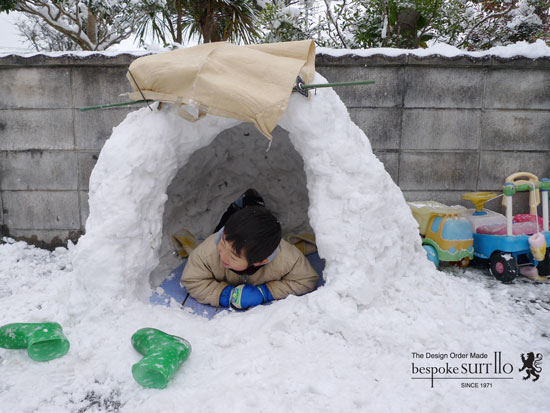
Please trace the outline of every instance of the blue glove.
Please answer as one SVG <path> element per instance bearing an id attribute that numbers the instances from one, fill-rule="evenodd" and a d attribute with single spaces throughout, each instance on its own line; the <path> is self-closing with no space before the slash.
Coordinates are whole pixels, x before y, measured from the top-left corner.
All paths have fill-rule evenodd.
<path id="1" fill-rule="evenodd" d="M 263 303 L 271 301 L 274 299 L 266 285 L 264 284 L 256 286 L 249 284 L 242 284 L 234 288 L 230 286 L 225 287 L 220 296 L 220 305 L 227 307 L 231 306 L 238 309 L 245 309 L 262 304 Z"/>
<path id="2" fill-rule="evenodd" d="M 228 307 L 230 306 L 230 302 L 231 292 L 233 288 L 232 286 L 228 285 L 222 291 L 220 295 L 219 301 L 219 305 L 223 307 Z"/>

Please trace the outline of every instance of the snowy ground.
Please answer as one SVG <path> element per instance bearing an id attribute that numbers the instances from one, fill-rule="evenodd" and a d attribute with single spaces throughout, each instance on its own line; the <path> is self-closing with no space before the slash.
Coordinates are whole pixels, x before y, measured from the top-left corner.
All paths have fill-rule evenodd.
<path id="1" fill-rule="evenodd" d="M 289 306 L 283 311 L 268 308 L 246 314 L 256 327 L 274 333 L 263 343 L 263 349 L 250 349 L 249 338 L 240 331 L 236 335 L 222 334 L 215 324 L 210 330 L 205 320 L 187 315 L 176 308 L 153 308 L 143 311 L 129 304 L 125 316 L 110 318 L 111 322 L 64 327 L 72 346 L 69 354 L 60 359 L 45 363 L 32 362 L 23 351 L 0 350 L 0 405 L 3 411 L 23 412 L 208 411 L 236 410 L 245 411 L 402 411 L 471 411 L 468 406 L 478 404 L 477 411 L 497 411 L 495 406 L 514 412 L 544 411 L 550 400 L 548 393 L 548 322 L 550 318 L 550 283 L 540 284 L 519 280 L 506 286 L 490 278 L 484 269 L 471 268 L 464 270 L 448 268 L 438 275 L 445 281 L 453 280 L 453 294 L 465 300 L 464 315 L 450 313 L 449 317 L 465 317 L 468 312 L 468 297 L 481 297 L 498 312 L 508 314 L 511 322 L 530 331 L 534 342 L 502 354 L 517 367 L 520 353 L 534 350 L 544 352 L 541 379 L 536 383 L 521 380 L 521 373 L 516 374 L 512 383 L 494 380 L 489 389 L 463 389 L 454 380 L 436 382 L 433 390 L 426 381 L 410 380 L 411 351 L 458 352 L 503 350 L 506 346 L 493 341 L 489 330 L 485 339 L 473 347 L 468 337 L 477 333 L 468 330 L 456 331 L 452 341 L 444 347 L 429 341 L 401 340 L 411 332 L 408 326 L 416 316 L 397 304 L 372 310 L 365 325 L 369 332 L 352 331 L 355 323 L 338 325 L 336 317 L 350 309 L 333 307 L 327 320 L 313 320 Z M 2 305 L 1 324 L 17 321 L 66 320 L 63 309 L 73 274 L 69 250 L 59 248 L 53 252 L 5 239 L 0 248 L 0 301 Z M 153 322 L 169 331 L 194 331 L 186 336 L 194 344 L 194 353 L 166 390 L 144 390 L 132 380 L 130 366 L 140 358 L 131 346 L 129 338 L 136 329 Z M 311 335 L 305 341 L 294 342 L 293 329 L 308 328 Z M 423 291 L 418 297 L 435 295 L 434 306 L 438 303 L 436 282 L 431 291 Z M 345 386 L 350 389 L 343 394 L 335 391 L 339 380 L 347 380 Z M 296 370 L 293 382 L 285 382 L 287 369 Z M 506 396 L 512 386 L 522 390 L 512 398 Z M 332 370 L 325 370 L 327 357 L 336 361 Z M 261 372 L 261 380 L 250 381 L 251 372 Z M 241 395 L 255 392 L 254 403 Z M 433 320 L 434 326 L 426 325 L 417 328 L 437 329 L 438 320 Z M 424 322 L 428 322 L 431 308 L 427 304 Z M 297 350 L 288 354 L 288 343 Z M 380 320 L 383 315 L 393 315 L 392 319 Z M 121 336 L 113 341 L 100 338 Z M 394 354 L 395 358 L 387 360 L 386 353 Z M 393 343 L 405 346 L 399 350 Z"/>
<path id="2" fill-rule="evenodd" d="M 538 324 L 541 328 L 541 336 L 546 337 L 550 339 L 550 332 L 547 328 L 547 324 L 550 319 L 550 279 L 546 281 L 534 281 L 520 275 L 513 283 L 505 284 L 497 281 L 491 276 L 487 267 L 487 263 L 483 261 L 477 262 L 474 261 L 470 267 L 463 269 L 453 266 L 440 269 L 448 276 L 462 278 L 472 282 L 478 288 L 487 289 L 495 301 L 503 298 L 519 314 L 528 317 L 532 317 L 531 322 Z"/>

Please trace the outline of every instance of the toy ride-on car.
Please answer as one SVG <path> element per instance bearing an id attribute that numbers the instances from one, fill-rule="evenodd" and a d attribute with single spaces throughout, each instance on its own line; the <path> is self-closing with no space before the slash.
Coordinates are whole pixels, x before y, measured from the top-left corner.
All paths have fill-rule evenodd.
<path id="1" fill-rule="evenodd" d="M 473 234 L 474 257 L 489 260 L 490 273 L 497 279 L 503 282 L 511 282 L 520 274 L 535 280 L 545 280 L 550 273 L 550 258 L 546 246 L 550 241 L 548 199 L 549 201 L 550 180 L 546 179 L 539 180 L 534 174 L 523 172 L 519 172 L 508 177 L 503 187 L 503 204 L 506 208 L 506 216 L 484 209 L 486 201 L 496 198 L 498 194 L 491 192 L 476 192 L 463 195 L 463 199 L 470 200 L 474 203 L 475 208 L 462 215 L 469 220 Z M 513 216 L 512 209 L 512 200 L 515 193 L 529 191 L 530 214 L 521 214 Z M 542 199 L 542 218 L 538 215 L 537 208 Z"/>
<path id="2" fill-rule="evenodd" d="M 459 206 L 449 206 L 433 201 L 426 201 L 422 202 L 407 202 L 410 208 L 414 217 L 417 221 L 419 225 L 419 231 L 422 238 L 422 244 L 427 253 L 428 259 L 434 263 L 436 267 L 442 262 L 455 263 L 463 267 L 467 266 L 473 257 L 473 240 L 471 227 L 468 220 L 460 216 L 461 213 L 467 212 L 466 208 Z"/>

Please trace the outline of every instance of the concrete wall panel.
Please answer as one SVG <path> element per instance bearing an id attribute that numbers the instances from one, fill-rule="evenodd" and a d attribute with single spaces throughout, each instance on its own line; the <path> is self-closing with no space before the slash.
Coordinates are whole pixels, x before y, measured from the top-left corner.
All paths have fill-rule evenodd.
<path id="1" fill-rule="evenodd" d="M 389 173 L 393 180 L 396 185 L 399 181 L 399 152 L 394 152 L 376 151 L 375 149 L 374 153 L 384 165 L 385 170 Z"/>
<path id="2" fill-rule="evenodd" d="M 318 67 L 317 70 L 330 82 L 348 82 L 366 80 L 373 80 L 377 83 L 370 85 L 337 87 L 335 90 L 347 107 L 397 107 L 402 105 L 402 100 L 404 85 L 402 79 L 403 68 L 397 67 L 381 67 L 348 66 L 340 67 L 329 66 L 325 67 Z"/>
<path id="3" fill-rule="evenodd" d="M 546 110 L 550 109 L 550 70 L 511 70 L 492 70 L 487 73 L 485 97 L 485 108 L 526 109 L 542 109 Z"/>
<path id="4" fill-rule="evenodd" d="M 435 190 L 458 190 L 471 191 L 475 190 L 476 184 L 477 154 L 473 152 L 402 152 L 400 157 L 399 174 L 399 186 L 404 190 L 424 190 L 428 191 Z"/>
<path id="5" fill-rule="evenodd" d="M 53 68 L 27 67 L 2 68 L 0 79 L 0 88 L 2 96 L 0 100 L 0 108 L 70 108 L 72 105 L 71 90 L 71 80 L 70 78 L 71 68 L 67 67 Z"/>
<path id="6" fill-rule="evenodd" d="M 75 127 L 76 145 L 79 150 L 87 150 L 100 151 L 107 139 L 111 136 L 113 127 L 121 123 L 130 112 L 137 110 L 140 106 L 132 106 L 128 108 L 113 108 L 101 110 L 87 111 L 83 112 L 79 111 L 75 111 L 74 115 L 75 121 Z"/>
<path id="7" fill-rule="evenodd" d="M 501 191 L 505 178 L 510 175 L 517 172 L 530 172 L 536 175 L 540 178 L 546 178 L 550 177 L 550 152 L 507 152 L 495 151 L 487 152 L 483 151 L 480 155 L 480 163 L 478 187 L 480 191 L 490 190 Z"/>
<path id="8" fill-rule="evenodd" d="M 72 116 L 72 109 L 61 109 L 29 110 L 25 109 L 23 110 L 0 110 L 0 150 L 30 150 L 67 149 L 72 150 L 74 147 L 74 140 Z"/>
<path id="9" fill-rule="evenodd" d="M 82 152 L 78 154 L 78 189 L 86 191 L 89 189 L 89 181 L 91 173 L 97 161 L 99 154 L 94 152 Z"/>
<path id="10" fill-rule="evenodd" d="M 80 229 L 81 227 L 82 232 L 85 232 L 85 227 L 86 221 L 89 215 L 89 202 L 88 204 L 89 197 L 88 192 L 82 191 L 79 194 L 80 209 L 81 225 Z"/>
<path id="11" fill-rule="evenodd" d="M 550 106 L 548 111 L 525 111 L 491 110 L 483 112 L 482 125 L 482 134 L 481 149 L 494 150 L 544 151 L 550 151 Z"/>
<path id="12" fill-rule="evenodd" d="M 365 133 L 369 139 L 373 149 L 399 149 L 400 145 L 401 125 L 401 109 L 349 109 L 351 120 L 358 125 Z"/>
<path id="13" fill-rule="evenodd" d="M 32 230 L 36 229 L 53 230 L 78 230 L 80 227 L 78 196 L 76 191 L 3 191 L 4 220 L 11 233 L 20 230 Z"/>
<path id="14" fill-rule="evenodd" d="M 0 187 L 5 190 L 77 190 L 77 181 L 74 172 L 76 165 L 76 153 L 69 151 L 59 151 L 55 152 L 47 151 L 19 151 L 15 152 L 0 152 Z"/>
<path id="15" fill-rule="evenodd" d="M 72 82 L 72 89 L 74 105 L 77 108 L 130 101 L 128 97 L 118 95 L 129 92 L 134 92 L 125 76 L 127 71 L 127 67 L 106 67 L 83 67 L 73 71 Z"/>
<path id="16" fill-rule="evenodd" d="M 481 108 L 483 100 L 484 70 L 475 68 L 449 68 L 427 67 L 408 67 L 406 73 L 407 86 L 404 98 L 404 107 L 430 108 Z"/>
<path id="17" fill-rule="evenodd" d="M 469 110 L 451 109 L 447 110 L 427 109 L 404 109 L 403 114 L 402 137 L 401 149 L 444 150 L 460 150 L 469 149 L 474 150 L 478 148 L 480 136 L 481 110 Z"/>

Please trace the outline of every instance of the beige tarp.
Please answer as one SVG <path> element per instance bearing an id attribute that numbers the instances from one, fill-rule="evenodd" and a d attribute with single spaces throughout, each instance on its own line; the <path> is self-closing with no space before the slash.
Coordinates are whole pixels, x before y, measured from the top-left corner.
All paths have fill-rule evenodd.
<path id="1" fill-rule="evenodd" d="M 190 120 L 196 120 L 208 113 L 254 123 L 263 134 L 271 140 L 271 131 L 275 128 L 287 105 L 298 75 L 308 84 L 313 78 L 315 71 L 315 47 L 312 40 L 254 45 L 238 46 L 225 42 L 211 43 L 189 48 L 138 58 L 130 66 L 127 76 L 135 91 L 128 96 L 135 101 L 143 99 L 136 82 L 145 98 L 165 102 L 171 102 L 180 106 L 180 114 Z"/>

